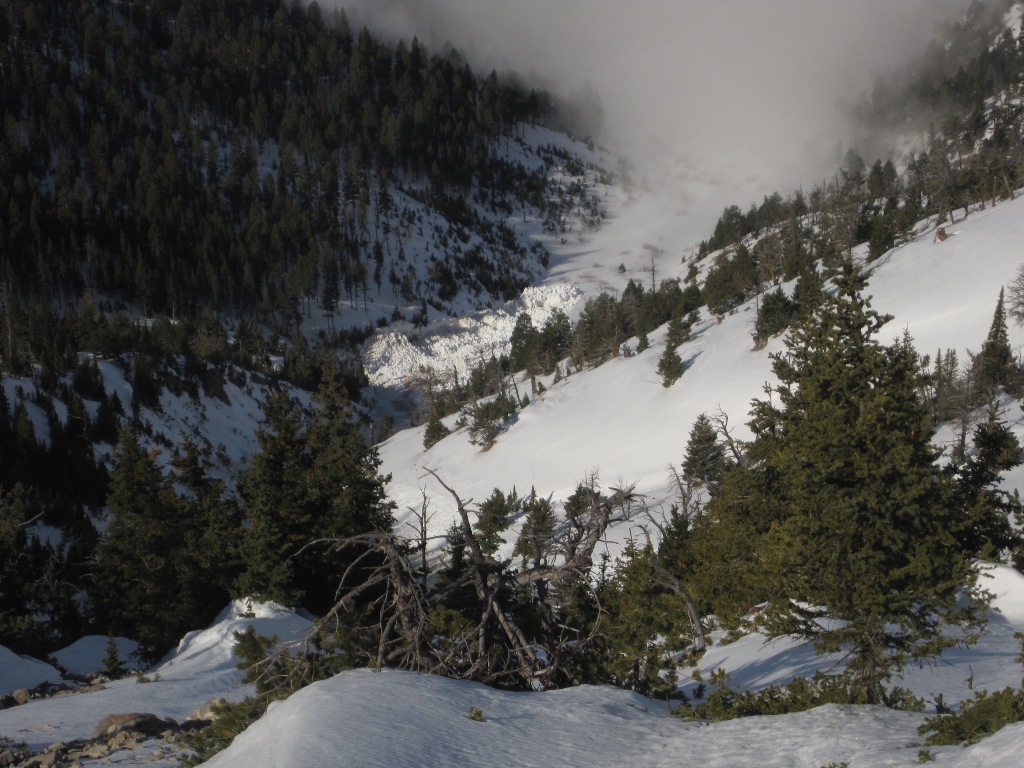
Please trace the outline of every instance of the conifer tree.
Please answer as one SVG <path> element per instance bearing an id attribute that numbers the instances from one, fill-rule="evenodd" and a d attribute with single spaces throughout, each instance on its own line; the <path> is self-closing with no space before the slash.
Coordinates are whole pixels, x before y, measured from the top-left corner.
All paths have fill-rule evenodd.
<path id="1" fill-rule="evenodd" d="M 665 696 L 671 693 L 677 679 L 672 654 L 684 646 L 687 633 L 685 625 L 686 609 L 679 597 L 652 582 L 650 562 L 655 556 L 649 545 L 643 547 L 630 540 L 620 558 L 616 560 L 614 574 L 602 590 L 601 603 L 606 606 L 607 616 L 603 626 L 603 637 L 608 647 L 606 661 L 610 682 L 645 695 Z"/>
<path id="2" fill-rule="evenodd" d="M 182 590 L 179 572 L 182 564 L 184 531 L 179 524 L 177 498 L 150 454 L 143 449 L 133 428 L 125 424 L 121 430 L 113 456 L 114 464 L 107 503 L 111 516 L 104 535 L 97 548 L 98 566 L 95 576 L 95 591 L 99 612 L 111 632 L 133 637 L 139 641 L 146 656 L 154 658 L 176 642 L 183 633 L 195 627 L 194 604 L 188 590 Z"/>
<path id="3" fill-rule="evenodd" d="M 108 634 L 105 649 L 105 654 L 102 661 L 104 674 L 112 679 L 116 679 L 124 675 L 125 671 L 125 667 L 124 662 L 120 659 L 116 642 L 112 634 Z"/>
<path id="4" fill-rule="evenodd" d="M 31 565 L 26 534 L 25 523 L 32 518 L 28 493 L 19 483 L 9 491 L 0 488 L 0 644 L 7 646 L 18 652 L 28 652 L 39 645 L 41 625 L 33 615 L 28 574 Z"/>
<path id="5" fill-rule="evenodd" d="M 699 321 L 700 314 L 697 309 L 684 316 L 676 316 L 669 321 L 665 340 L 665 348 L 659 360 L 657 371 L 662 378 L 662 385 L 667 388 L 674 384 L 682 375 L 684 371 L 682 359 L 678 353 L 677 347 L 689 339 L 693 325 Z"/>
<path id="6" fill-rule="evenodd" d="M 210 463 L 201 449 L 191 438 L 185 436 L 180 453 L 172 460 L 173 478 L 180 488 L 176 503 L 181 548 L 177 558 L 178 589 L 193 603 L 194 626 L 206 626 L 228 602 L 232 585 L 240 570 L 238 543 L 242 530 L 237 504 L 234 498 L 227 495 L 223 482 L 209 476 Z"/>
<path id="7" fill-rule="evenodd" d="M 953 532 L 966 551 L 982 559 L 997 562 L 1020 557 L 1024 543 L 1021 527 L 1024 522 L 1024 509 L 1016 492 L 1012 494 L 999 487 L 1001 474 L 1021 464 L 1021 445 L 993 406 L 989 410 L 986 420 L 978 424 L 974 430 L 971 453 L 955 454 L 944 468 L 945 478 L 952 481 L 946 489 L 952 495 L 949 503 L 960 509 L 962 516 L 960 524 Z"/>
<path id="8" fill-rule="evenodd" d="M 294 554 L 315 537 L 306 478 L 307 468 L 303 419 L 298 405 L 282 391 L 272 396 L 263 406 L 265 424 L 256 435 L 260 450 L 240 476 L 239 493 L 247 523 L 242 543 L 242 553 L 245 567 L 236 590 L 243 596 L 249 595 L 293 605 L 305 596 L 296 581 Z"/>
<path id="9" fill-rule="evenodd" d="M 717 431 L 706 413 L 700 413 L 694 423 L 687 444 L 683 467 L 683 478 L 696 486 L 706 486 L 712 489 L 716 488 L 721 479 L 725 464 L 725 449 L 719 441 Z"/>
<path id="10" fill-rule="evenodd" d="M 432 407 L 430 418 L 424 432 L 424 438 L 423 442 L 425 450 L 430 448 L 450 433 L 450 431 L 445 425 L 441 419 L 439 411 L 436 407 Z"/>
<path id="11" fill-rule="evenodd" d="M 506 540 L 500 535 L 509 528 L 518 505 L 515 489 L 506 494 L 495 488 L 487 499 L 479 505 L 477 522 L 474 528 L 482 551 L 486 554 L 493 555 Z"/>
<path id="12" fill-rule="evenodd" d="M 851 655 L 847 671 L 865 701 L 878 700 L 882 682 L 909 660 L 933 656 L 957 641 L 947 626 L 969 627 L 976 616 L 976 604 L 957 605 L 961 589 L 973 585 L 975 573 L 971 556 L 952 536 L 963 516 L 944 496 L 930 420 L 919 395 L 921 385 L 918 358 L 907 338 L 883 348 L 874 338 L 887 319 L 874 312 L 862 294 L 866 281 L 861 271 L 845 260 L 835 278 L 837 293 L 827 298 L 810 319 L 799 321 L 786 341 L 788 353 L 774 357 L 774 370 L 781 384 L 769 391 L 772 399 L 755 402 L 750 425 L 755 437 L 748 451 L 749 464 L 727 473 L 721 494 L 709 505 L 709 516 L 732 524 L 716 533 L 739 541 L 756 563 L 746 583 L 753 602 L 770 601 L 766 624 L 770 635 L 797 634 L 810 638 L 820 652 L 845 651 Z"/>
<path id="13" fill-rule="evenodd" d="M 796 302 L 798 314 L 803 317 L 809 316 L 820 304 L 824 295 L 822 279 L 813 265 L 809 265 L 802 270 L 794 288 L 793 300 Z"/>
<path id="14" fill-rule="evenodd" d="M 979 353 L 974 361 L 975 374 L 974 381 L 979 391 L 979 396 L 983 399 L 992 399 L 997 389 L 1001 386 L 1014 395 L 1019 390 L 1021 377 L 1020 368 L 1015 359 L 1009 341 L 1004 303 L 1004 293 L 1001 288 L 990 329 Z"/>
<path id="15" fill-rule="evenodd" d="M 556 520 L 553 508 L 550 501 L 543 497 L 538 496 L 534 488 L 522 504 L 525 516 L 522 528 L 516 543 L 514 553 L 522 557 L 524 562 L 538 564 L 543 561 L 546 555 L 551 538 L 554 532 Z"/>
<path id="16" fill-rule="evenodd" d="M 321 386 L 315 397 L 318 406 L 306 421 L 301 408 L 284 393 L 273 396 L 264 409 L 267 423 L 257 436 L 261 449 L 241 477 L 240 490 L 249 525 L 242 545 L 246 569 L 239 580 L 239 592 L 294 605 L 298 604 L 320 613 L 329 609 L 348 561 L 331 543 L 349 537 L 390 527 L 393 504 L 386 499 L 384 486 L 388 479 L 378 474 L 380 459 L 375 449 L 367 444 L 354 419 L 337 372 L 331 367 L 323 372 Z"/>
<path id="17" fill-rule="evenodd" d="M 667 388 L 671 386 L 682 376 L 683 370 L 683 362 L 675 347 L 667 344 L 658 362 L 657 371 L 661 378 L 663 387 Z"/>
<path id="18" fill-rule="evenodd" d="M 760 302 L 755 323 L 755 332 L 754 337 L 757 344 L 763 346 L 769 338 L 783 331 L 792 321 L 798 313 L 798 307 L 795 301 L 791 300 L 780 287 L 763 296 Z"/>

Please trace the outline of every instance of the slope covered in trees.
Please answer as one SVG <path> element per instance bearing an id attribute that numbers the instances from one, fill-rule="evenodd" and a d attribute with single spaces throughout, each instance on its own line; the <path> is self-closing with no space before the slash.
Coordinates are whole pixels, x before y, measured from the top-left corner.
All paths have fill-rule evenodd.
<path id="1" fill-rule="evenodd" d="M 390 45 L 349 27 L 343 11 L 325 18 L 316 5 L 234 0 L 213 5 L 189 0 L 113 4 L 84 0 L 58 5 L 18 0 L 0 10 L 3 140 L 0 144 L 0 207 L 6 224 L 0 236 L 0 302 L 4 309 L 3 367 L 22 371 L 31 361 L 54 365 L 66 346 L 84 349 L 85 319 L 74 313 L 67 340 L 37 327 L 34 316 L 86 306 L 197 321 L 221 320 L 258 318 L 287 336 L 313 304 L 333 313 L 340 301 L 367 303 L 370 294 L 400 293 L 405 306 L 447 305 L 460 290 L 506 300 L 532 281 L 547 262 L 544 249 L 516 235 L 503 219 L 516 211 L 556 223 L 561 216 L 544 171 L 499 157 L 498 145 L 513 140 L 521 123 L 551 114 L 551 97 L 475 73 L 455 52 L 444 57 L 427 51 L 418 40 Z M 411 231 L 437 227 L 440 257 L 406 251 Z M 423 211 L 436 211 L 441 220 L 424 223 Z"/>

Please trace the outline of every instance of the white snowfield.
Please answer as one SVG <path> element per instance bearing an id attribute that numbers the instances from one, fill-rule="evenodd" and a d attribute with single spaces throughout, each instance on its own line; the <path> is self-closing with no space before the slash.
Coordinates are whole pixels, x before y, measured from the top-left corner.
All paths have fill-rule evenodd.
<path id="1" fill-rule="evenodd" d="M 426 471 L 433 470 L 465 500 L 483 501 L 494 488 L 528 494 L 532 488 L 558 502 L 567 498 L 579 482 L 596 473 L 602 488 L 634 486 L 655 515 L 664 511 L 676 498 L 669 465 L 680 466 L 691 426 L 700 413 L 724 412 L 736 438 L 748 437 L 746 423 L 752 399 L 764 396 L 763 384 L 774 380 L 769 354 L 785 350 L 781 336 L 770 340 L 764 349 L 754 351 L 752 336 L 757 300 L 753 299 L 719 321 L 704 314 L 692 340 L 678 348 L 687 370 L 671 388 L 664 388 L 656 369 L 663 348 L 665 328 L 650 334 L 650 347 L 641 354 L 616 358 L 595 369 L 575 373 L 557 383 L 545 379 L 546 392 L 532 398 L 488 452 L 470 444 L 466 430 L 456 431 L 424 452 L 423 427 L 404 430 L 380 445 L 383 472 L 391 474 L 389 493 L 406 519 L 421 508 L 423 489 L 428 493 L 433 531 L 442 534 L 455 518 L 454 501 Z M 868 266 L 873 271 L 867 288 L 875 310 L 894 318 L 882 331 L 881 342 L 888 343 L 908 331 L 922 356 L 953 347 L 964 365 L 970 350 L 979 350 L 991 324 L 1000 289 L 1011 282 L 1024 256 L 1024 199 L 1002 201 L 948 227 L 957 234 L 943 242 L 935 240 L 934 227 L 922 222 L 917 237 Z M 657 217 L 660 209 L 633 201 L 613 206 L 609 223 L 589 245 L 589 251 L 602 252 L 602 243 L 615 243 L 614 254 L 630 254 L 624 275 L 609 266 L 600 276 L 575 282 L 590 296 L 615 275 L 623 283 L 631 276 L 650 284 L 649 261 L 653 252 L 646 244 L 672 241 L 672 221 Z M 655 268 L 659 279 L 687 271 L 680 251 L 664 250 Z M 1003 416 L 1022 439 L 1021 410 L 1012 404 Z M 1024 329 L 1011 323 L 1008 334 L 1015 350 L 1024 345 Z M 630 533 L 626 526 L 613 536 L 612 553 L 617 553 Z M 1016 471 L 1008 479 L 1009 487 L 1024 487 L 1024 472 Z M 521 383 L 520 391 L 529 392 L 529 383 Z M 509 534 L 509 550 L 517 534 Z"/>
<path id="2" fill-rule="evenodd" d="M 359 670 L 316 684 L 271 707 L 264 719 L 206 764 L 219 768 L 352 767 L 371 768 L 535 766 L 544 768 L 566 766 L 678 766 L 812 768 L 845 762 L 858 767 L 909 765 L 918 762 L 920 716 L 881 708 L 829 705 L 794 715 L 753 717 L 711 724 L 684 721 L 669 715 L 665 705 L 619 689 L 589 686 L 537 694 L 502 692 L 477 684 L 412 673 Z M 1016 724 L 974 748 L 931 748 L 937 766 L 1017 765 L 1024 724 Z M 486 721 L 468 719 L 469 707 L 479 707 Z"/>

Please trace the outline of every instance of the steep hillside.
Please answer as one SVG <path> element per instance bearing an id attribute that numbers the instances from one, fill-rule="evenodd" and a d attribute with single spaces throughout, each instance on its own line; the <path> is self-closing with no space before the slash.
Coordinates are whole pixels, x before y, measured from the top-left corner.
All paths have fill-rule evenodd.
<path id="1" fill-rule="evenodd" d="M 753 339 L 756 297 L 720 319 L 703 320 L 695 329 L 694 338 L 679 348 L 687 370 L 672 388 L 663 387 L 656 368 L 663 347 L 664 327 L 652 336 L 649 350 L 568 376 L 557 383 L 547 379 L 548 389 L 520 413 L 488 451 L 471 444 L 464 429 L 453 432 L 427 451 L 423 447 L 423 427 L 401 432 L 381 445 L 382 469 L 393 476 L 388 491 L 401 510 L 420 509 L 421 488 L 427 487 L 436 516 L 432 524 L 439 533 L 453 520 L 448 497 L 425 472 L 432 469 L 466 498 L 484 499 L 494 487 L 526 493 L 532 488 L 559 501 L 569 497 L 577 483 L 596 472 L 602 486 L 635 485 L 655 509 L 664 509 L 677 498 L 669 467 L 681 464 L 690 430 L 698 414 L 724 411 L 736 438 L 743 439 L 751 399 L 763 396 L 763 385 L 772 379 L 770 355 L 784 350 L 779 336 L 757 350 Z M 968 350 L 979 350 L 986 336 L 1000 290 L 1012 281 L 1022 258 L 1017 245 L 1024 236 L 1024 200 L 1018 199 L 977 211 L 956 225 L 955 234 L 944 242 L 937 241 L 933 224 L 922 221 L 913 240 L 872 263 L 869 289 L 875 308 L 894 317 L 887 330 L 889 341 L 908 331 L 921 355 L 952 347 L 966 361 Z M 654 238 L 648 212 L 638 203 L 612 211 L 610 222 L 600 235 L 617 244 L 631 239 L 639 256 L 645 242 Z M 484 319 L 468 349 L 501 343 Z M 1024 344 L 1024 329 L 1010 328 L 1014 349 Z M 1006 413 L 1012 424 L 1020 421 L 1015 407 Z M 606 268 L 600 279 L 611 279 L 616 270 Z M 438 364 L 450 367 L 458 354 Z M 866 246 L 856 250 L 862 261 L 866 255 Z"/>

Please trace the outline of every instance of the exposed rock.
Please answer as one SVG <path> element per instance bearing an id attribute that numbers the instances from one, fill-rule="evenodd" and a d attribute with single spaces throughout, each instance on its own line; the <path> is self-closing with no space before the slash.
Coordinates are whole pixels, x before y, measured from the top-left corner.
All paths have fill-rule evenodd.
<path id="1" fill-rule="evenodd" d="M 220 697 L 214 697 L 207 701 L 187 716 L 185 720 L 186 723 L 196 721 L 207 722 L 211 722 L 217 718 L 214 712 L 214 707 L 226 704 L 226 700 Z"/>
<path id="2" fill-rule="evenodd" d="M 32 695 L 30 691 L 26 689 L 19 689 L 12 692 L 10 695 L 16 704 L 24 704 L 32 699 Z"/>
<path id="3" fill-rule="evenodd" d="M 88 746 L 81 751 L 76 757 L 80 758 L 98 760 L 107 757 L 110 753 L 110 747 L 105 743 L 99 742 Z"/>
<path id="4" fill-rule="evenodd" d="M 167 730 L 169 726 L 176 729 L 177 723 L 172 720 L 160 718 L 150 713 L 126 713 L 124 714 L 111 714 L 102 719 L 93 733 L 92 738 L 99 738 L 107 735 L 116 734 L 127 731 L 136 732 L 150 736 L 156 736 Z"/>
<path id="5" fill-rule="evenodd" d="M 57 751 L 47 752 L 36 755 L 19 764 L 23 768 L 52 768 L 60 763 L 61 753 Z"/>

